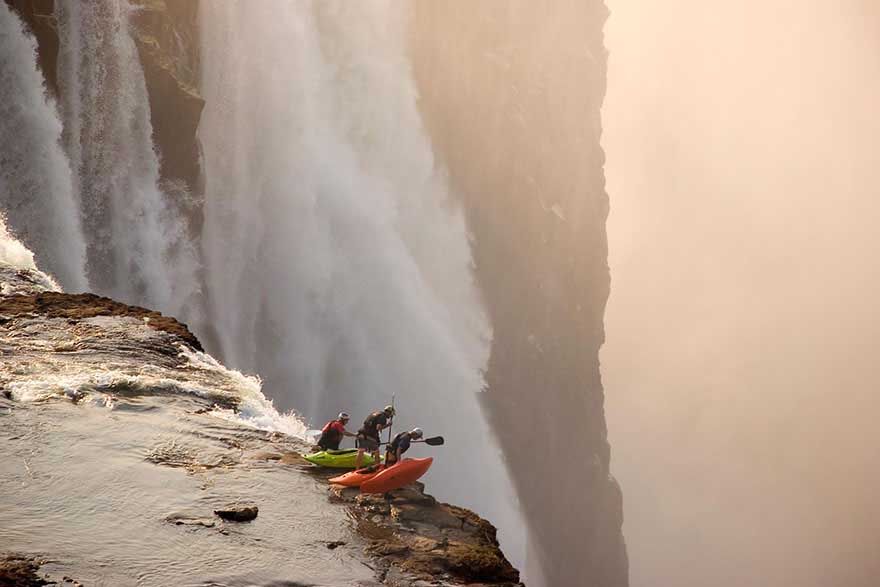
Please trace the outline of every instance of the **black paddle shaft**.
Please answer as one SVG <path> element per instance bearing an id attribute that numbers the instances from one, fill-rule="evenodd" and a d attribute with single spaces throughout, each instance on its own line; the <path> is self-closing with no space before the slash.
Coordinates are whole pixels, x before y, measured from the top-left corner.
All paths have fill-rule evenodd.
<path id="1" fill-rule="evenodd" d="M 415 443 L 418 442 L 422 442 L 427 444 L 431 446 L 439 446 L 444 444 L 446 442 L 442 436 L 435 436 L 437 437 L 432 437 L 420 440 L 412 440 L 411 442 Z M 386 445 L 391 443 L 386 441 L 385 443 L 379 443 L 382 445 Z"/>

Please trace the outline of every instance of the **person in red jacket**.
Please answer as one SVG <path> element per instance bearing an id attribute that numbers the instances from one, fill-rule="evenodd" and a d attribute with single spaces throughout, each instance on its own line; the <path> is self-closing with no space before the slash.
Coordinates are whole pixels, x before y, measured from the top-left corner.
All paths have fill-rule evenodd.
<path id="1" fill-rule="evenodd" d="M 321 436 L 317 442 L 318 446 L 324 450 L 338 450 L 344 436 L 354 437 L 357 435 L 348 431 L 345 428 L 351 416 L 345 412 L 341 412 L 336 419 L 329 422 L 323 427 Z"/>

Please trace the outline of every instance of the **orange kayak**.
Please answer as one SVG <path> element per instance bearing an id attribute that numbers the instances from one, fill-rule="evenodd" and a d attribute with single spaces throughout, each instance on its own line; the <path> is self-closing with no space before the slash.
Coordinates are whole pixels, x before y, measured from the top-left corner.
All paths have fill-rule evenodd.
<path id="1" fill-rule="evenodd" d="M 432 465 L 433 457 L 414 459 L 407 458 L 396 464 L 384 469 L 369 479 L 363 482 L 360 486 L 363 493 L 383 493 L 397 489 L 415 481 L 424 475 Z"/>
<path id="2" fill-rule="evenodd" d="M 330 478 L 329 482 L 349 487 L 360 487 L 362 483 L 371 479 L 385 468 L 381 466 L 377 468 L 370 467 L 352 471 L 336 477 Z"/>

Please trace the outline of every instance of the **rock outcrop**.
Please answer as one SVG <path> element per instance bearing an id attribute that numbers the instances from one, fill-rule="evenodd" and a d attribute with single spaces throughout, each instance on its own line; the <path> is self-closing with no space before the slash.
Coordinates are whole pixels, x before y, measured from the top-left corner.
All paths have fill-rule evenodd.
<path id="1" fill-rule="evenodd" d="M 254 505 L 231 505 L 219 510 L 214 510 L 214 514 L 224 520 L 238 522 L 246 522 L 254 520 L 258 516 L 259 510 L 258 506 Z"/>
<path id="2" fill-rule="evenodd" d="M 426 587 L 431 584 L 446 587 L 523 587 L 518 570 L 512 566 L 500 548 L 495 526 L 468 509 L 438 501 L 425 491 L 424 483 L 416 482 L 386 494 L 363 494 L 356 488 L 329 483 L 329 502 L 346 506 L 355 525 L 356 534 L 367 542 L 364 551 L 373 561 L 379 584 L 391 587 Z M 296 453 L 267 453 L 252 455 L 260 460 L 300 466 L 316 478 L 329 482 L 339 471 L 314 466 Z"/>
<path id="3" fill-rule="evenodd" d="M 469 510 L 436 501 L 432 496 L 424 493 L 424 485 L 417 483 L 386 495 L 361 494 L 358 489 L 331 485 L 331 501 L 348 504 L 359 534 L 370 542 L 364 551 L 377 559 L 377 573 L 384 584 L 390 587 L 405 587 L 424 584 L 440 579 L 449 587 L 456 585 L 478 585 L 502 587 L 520 587 L 519 574 L 500 550 L 495 528 L 488 522 Z"/>
<path id="4" fill-rule="evenodd" d="M 619 486 L 609 473 L 610 453 L 605 422 L 598 353 L 604 339 L 603 316 L 610 283 L 605 225 L 609 205 L 604 184 L 600 110 L 605 92 L 606 58 L 602 30 L 608 11 L 602 0 L 557 3 L 549 6 L 501 2 L 476 3 L 463 12 L 446 3 L 423 0 L 415 4 L 411 43 L 423 114 L 438 155 L 462 199 L 472 233 L 477 277 L 484 293 L 494 333 L 484 405 L 495 425 L 532 532 L 532 561 L 540 562 L 548 585 L 622 587 L 628 583 L 627 558 L 622 533 L 622 499 Z M 448 42 L 448 31 L 455 31 L 455 43 Z M 560 458 L 568 465 L 560 472 Z"/>
<path id="5" fill-rule="evenodd" d="M 38 575 L 39 565 L 32 559 L 22 556 L 8 553 L 6 554 L 0 554 L 0 587 L 39 587 L 50 584 Z"/>
<path id="6" fill-rule="evenodd" d="M 191 196 L 196 196 L 189 203 L 187 211 L 194 230 L 199 230 L 201 222 L 200 196 L 204 193 L 204 183 L 201 165 L 201 147 L 196 133 L 205 103 L 198 90 L 199 70 L 198 0 L 134 0 L 139 7 L 133 18 L 135 33 L 134 37 L 139 51 L 149 95 L 154 141 L 160 151 L 161 175 L 166 182 L 182 184 Z M 174 185 L 167 185 L 166 190 L 172 190 Z"/>
<path id="7" fill-rule="evenodd" d="M 113 316 L 130 317 L 142 320 L 150 328 L 177 336 L 182 342 L 199 351 L 203 350 L 199 341 L 189 330 L 186 325 L 171 317 L 165 316 L 158 312 L 117 302 L 111 299 L 91 294 L 67 294 L 59 292 L 43 292 L 32 295 L 15 295 L 0 298 L 0 321 L 8 321 L 16 316 L 25 315 L 42 316 L 48 318 L 63 318 L 74 321 L 103 316 Z"/>

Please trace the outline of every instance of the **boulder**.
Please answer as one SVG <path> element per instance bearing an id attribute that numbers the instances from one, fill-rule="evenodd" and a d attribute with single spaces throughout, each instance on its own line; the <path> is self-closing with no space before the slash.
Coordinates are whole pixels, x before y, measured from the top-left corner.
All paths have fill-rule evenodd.
<path id="1" fill-rule="evenodd" d="M 32 559 L 20 555 L 5 553 L 7 554 L 0 554 L 0 587 L 37 587 L 50 584 L 37 574 L 39 570 L 39 565 Z"/>
<path id="2" fill-rule="evenodd" d="M 259 510 L 257 505 L 231 505 L 226 508 L 214 511 L 214 514 L 223 519 L 228 521 L 243 522 L 251 521 L 257 517 Z"/>

